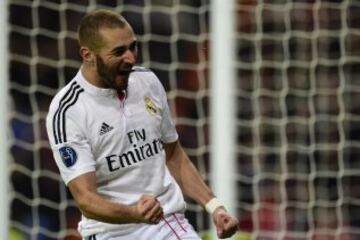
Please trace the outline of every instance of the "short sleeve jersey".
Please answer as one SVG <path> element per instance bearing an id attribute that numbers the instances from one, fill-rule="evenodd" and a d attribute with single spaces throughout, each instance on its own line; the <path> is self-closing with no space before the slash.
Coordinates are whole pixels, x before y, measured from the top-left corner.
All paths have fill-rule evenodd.
<path id="1" fill-rule="evenodd" d="M 124 204 L 134 204 L 142 194 L 152 194 L 157 196 L 166 214 L 184 211 L 185 207 L 184 199 L 179 187 L 166 166 L 163 144 L 176 141 L 178 136 L 170 115 L 166 94 L 159 80 L 150 70 L 135 67 L 129 78 L 128 86 L 125 98 L 120 98 L 115 90 L 99 88 L 86 81 L 80 71 L 54 98 L 51 104 L 47 118 L 47 130 L 54 157 L 62 178 L 65 184 L 86 172 L 96 172 L 98 193 L 105 198 Z M 79 225 L 79 230 L 83 237 L 100 232 L 112 231 L 122 234 L 135 230 L 140 224 L 108 224 L 83 217 Z"/>

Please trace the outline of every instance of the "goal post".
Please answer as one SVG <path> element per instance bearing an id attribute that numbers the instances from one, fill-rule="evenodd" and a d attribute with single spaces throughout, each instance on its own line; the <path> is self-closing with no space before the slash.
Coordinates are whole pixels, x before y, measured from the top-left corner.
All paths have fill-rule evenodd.
<path id="1" fill-rule="evenodd" d="M 0 239 L 8 239 L 9 221 L 9 160 L 8 131 L 8 106 L 9 102 L 8 95 L 8 69 L 9 65 L 8 52 L 8 2 L 9 1 L 5 0 L 0 2 L 0 29 L 2 29 L 2 36 L 0 39 L 0 108 L 0 178 L 0 192 L 2 196 L 2 200 L 0 202 L 0 214 L 1 212 L 0 221 Z"/>
<path id="2" fill-rule="evenodd" d="M 210 92 L 211 126 L 210 130 L 211 154 L 211 165 L 210 169 L 211 179 L 211 185 L 215 194 L 222 200 L 231 214 L 235 214 L 236 198 L 235 170 L 236 147 L 235 106 L 236 97 L 235 92 L 236 87 L 235 82 L 235 22 L 234 13 L 235 5 L 234 0 L 214 0 L 211 2 L 210 27 Z"/>

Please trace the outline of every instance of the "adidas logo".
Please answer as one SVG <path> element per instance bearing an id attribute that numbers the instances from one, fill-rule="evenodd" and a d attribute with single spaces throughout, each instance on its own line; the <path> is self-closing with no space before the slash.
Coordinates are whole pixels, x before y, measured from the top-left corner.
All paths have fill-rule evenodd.
<path id="1" fill-rule="evenodd" d="M 112 130 L 114 127 L 110 126 L 104 122 L 103 122 L 101 126 L 100 132 L 100 136 Z"/>

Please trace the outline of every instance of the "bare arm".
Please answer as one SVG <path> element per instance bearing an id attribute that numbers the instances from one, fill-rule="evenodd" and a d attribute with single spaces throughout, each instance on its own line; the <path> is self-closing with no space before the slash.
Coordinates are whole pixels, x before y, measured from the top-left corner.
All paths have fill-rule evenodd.
<path id="1" fill-rule="evenodd" d="M 90 172 L 82 175 L 72 180 L 68 185 L 69 188 L 83 215 L 88 218 L 97 220 L 102 222 L 123 224 L 128 223 L 139 223 L 141 222 L 154 224 L 159 222 L 163 213 L 162 209 L 158 201 L 153 196 L 145 195 L 141 196 L 136 205 L 127 205 L 113 202 L 104 198 L 96 192 L 96 177 L 94 172 Z"/>
<path id="2" fill-rule="evenodd" d="M 175 142 L 164 144 L 166 155 L 166 162 L 170 172 L 178 183 L 184 194 L 194 200 L 199 204 L 203 206 L 210 200 L 214 197 L 214 195 L 207 185 L 206 185 L 198 171 L 192 163 L 178 141 Z"/>

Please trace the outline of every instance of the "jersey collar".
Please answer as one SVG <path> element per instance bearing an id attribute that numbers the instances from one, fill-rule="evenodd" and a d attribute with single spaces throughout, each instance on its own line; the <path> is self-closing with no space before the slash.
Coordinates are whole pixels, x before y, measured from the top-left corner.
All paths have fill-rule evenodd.
<path id="1" fill-rule="evenodd" d="M 117 96 L 117 92 L 115 89 L 105 88 L 100 88 L 88 82 L 83 75 L 80 68 L 77 74 L 75 78 L 75 79 L 79 84 L 80 86 L 84 88 L 85 91 L 91 94 L 101 96 L 109 97 L 113 97 Z"/>

